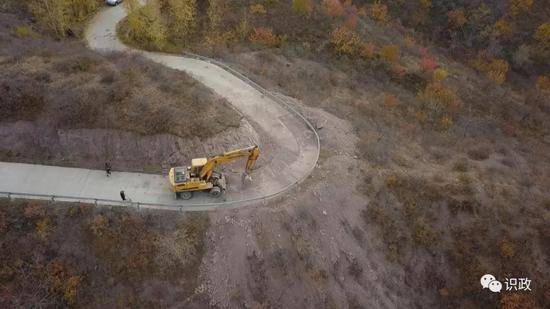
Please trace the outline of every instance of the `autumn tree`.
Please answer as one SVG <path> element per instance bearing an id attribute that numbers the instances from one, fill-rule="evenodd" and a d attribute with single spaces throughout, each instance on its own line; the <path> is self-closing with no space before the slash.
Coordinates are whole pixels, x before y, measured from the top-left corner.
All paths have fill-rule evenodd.
<path id="1" fill-rule="evenodd" d="M 90 0 L 68 0 L 69 5 L 68 9 L 72 20 L 78 21 L 82 21 L 87 18 L 90 14 L 96 10 L 101 2 L 102 1 Z"/>
<path id="2" fill-rule="evenodd" d="M 538 42 L 547 46 L 550 45 L 550 23 L 546 23 L 539 25 L 535 33 L 534 37 Z"/>
<path id="3" fill-rule="evenodd" d="M 388 9 L 386 5 L 381 3 L 380 0 L 377 0 L 372 4 L 370 12 L 370 15 L 373 20 L 380 22 L 385 23 L 389 20 L 388 13 Z"/>
<path id="4" fill-rule="evenodd" d="M 494 27 L 495 35 L 499 37 L 503 37 L 506 38 L 510 37 L 513 33 L 513 29 L 511 24 L 506 19 L 502 18 L 495 23 Z"/>
<path id="5" fill-rule="evenodd" d="M 487 77 L 495 83 L 499 85 L 505 82 L 510 67 L 507 61 L 503 59 L 490 58 L 481 53 L 473 62 L 473 66 L 479 71 L 484 73 Z"/>
<path id="6" fill-rule="evenodd" d="M 488 64 L 486 71 L 487 77 L 497 84 L 501 84 L 505 82 L 506 81 L 506 77 L 509 70 L 509 65 L 506 60 L 500 59 L 492 59 Z"/>
<path id="7" fill-rule="evenodd" d="M 362 58 L 369 60 L 374 58 L 375 57 L 376 47 L 373 43 L 369 43 L 361 42 L 358 47 L 359 51 L 359 56 Z"/>
<path id="8" fill-rule="evenodd" d="M 259 27 L 254 29 L 250 35 L 250 38 L 249 38 L 252 43 L 255 43 L 263 45 L 267 47 L 276 47 L 280 46 L 281 42 L 281 38 L 273 33 L 271 29 L 267 28 Z"/>
<path id="9" fill-rule="evenodd" d="M 197 7 L 196 0 L 166 0 L 166 11 L 168 15 L 170 34 L 173 38 L 182 40 L 188 37 L 193 31 L 195 27 L 195 20 L 197 12 Z"/>
<path id="10" fill-rule="evenodd" d="M 214 32 L 218 32 L 220 30 L 222 22 L 226 9 L 226 0 L 209 0 L 208 3 L 207 15 L 208 17 L 210 27 L 210 31 Z"/>
<path id="11" fill-rule="evenodd" d="M 344 27 L 341 26 L 332 31 L 330 41 L 333 48 L 337 53 L 341 55 L 345 54 L 350 55 L 354 55 L 361 40 L 358 35 L 354 32 Z"/>
<path id="12" fill-rule="evenodd" d="M 135 41 L 153 48 L 159 48 L 164 43 L 166 36 L 166 30 L 162 20 L 158 1 L 154 0 L 150 0 L 142 7 L 136 4 L 136 0 L 125 1 L 127 10 L 128 8 L 127 27 L 127 36 L 131 38 Z"/>
<path id="13" fill-rule="evenodd" d="M 69 0 L 28 0 L 27 5 L 29 10 L 37 19 L 39 23 L 60 37 L 65 36 L 69 25 L 70 17 L 69 19 L 68 7 L 70 3 Z"/>
<path id="14" fill-rule="evenodd" d="M 386 61 L 390 63 L 392 63 L 396 62 L 399 58 L 399 52 L 400 54 L 399 46 L 395 45 L 386 45 L 381 48 L 380 52 L 380 56 Z"/>

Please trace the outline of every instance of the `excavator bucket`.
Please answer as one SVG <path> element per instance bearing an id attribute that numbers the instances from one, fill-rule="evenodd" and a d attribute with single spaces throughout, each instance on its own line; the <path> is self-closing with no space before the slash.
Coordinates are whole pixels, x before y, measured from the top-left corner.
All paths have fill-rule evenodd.
<path id="1" fill-rule="evenodd" d="M 252 182 L 252 178 L 249 174 L 245 173 L 243 173 L 242 176 L 242 182 L 244 187 L 245 185 L 245 187 L 251 184 Z"/>

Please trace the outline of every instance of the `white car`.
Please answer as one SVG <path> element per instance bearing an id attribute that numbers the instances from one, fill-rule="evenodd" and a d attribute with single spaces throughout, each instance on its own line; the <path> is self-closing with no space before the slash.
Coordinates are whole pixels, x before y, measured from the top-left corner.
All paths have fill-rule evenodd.
<path id="1" fill-rule="evenodd" d="M 107 5 L 113 6 L 117 6 L 118 4 L 122 3 L 123 0 L 107 0 L 105 1 Z"/>

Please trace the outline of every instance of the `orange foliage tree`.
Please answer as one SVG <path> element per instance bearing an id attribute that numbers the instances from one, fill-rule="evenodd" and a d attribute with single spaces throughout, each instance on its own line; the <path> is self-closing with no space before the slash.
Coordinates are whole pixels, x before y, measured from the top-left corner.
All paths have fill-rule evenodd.
<path id="1" fill-rule="evenodd" d="M 254 28 L 252 33 L 250 35 L 249 40 L 253 43 L 255 43 L 263 45 L 267 47 L 276 47 L 280 46 L 281 42 L 281 38 L 273 33 L 271 29 L 260 27 L 256 28 Z"/>
<path id="2" fill-rule="evenodd" d="M 344 26 L 351 30 L 355 30 L 357 28 L 358 22 L 358 17 L 356 12 L 354 11 L 355 12 L 350 12 L 347 16 L 344 22 Z"/>
<path id="3" fill-rule="evenodd" d="M 506 38 L 511 36 L 513 34 L 513 30 L 512 26 L 508 21 L 503 18 L 501 18 L 495 23 L 494 27 L 495 35 L 497 36 Z"/>
<path id="4" fill-rule="evenodd" d="M 437 68 L 438 66 L 437 61 L 434 56 L 426 55 L 421 58 L 420 63 L 419 65 L 422 71 L 427 72 L 431 72 Z"/>
<path id="5" fill-rule="evenodd" d="M 486 76 L 488 78 L 494 82 L 499 85 L 505 82 L 510 67 L 507 61 L 503 59 L 489 59 L 481 53 L 474 61 L 473 64 L 475 68 L 479 71 L 483 72 Z"/>
<path id="6" fill-rule="evenodd" d="M 388 9 L 386 5 L 381 3 L 380 0 L 377 0 L 372 4 L 370 12 L 370 15 L 373 20 L 384 23 L 388 21 L 389 20 L 388 13 Z"/>
<path id="7" fill-rule="evenodd" d="M 344 27 L 340 26 L 334 30 L 331 34 L 331 43 L 334 49 L 338 54 L 342 54 L 353 55 L 355 54 L 360 43 L 360 39 L 358 35 L 354 32 Z"/>

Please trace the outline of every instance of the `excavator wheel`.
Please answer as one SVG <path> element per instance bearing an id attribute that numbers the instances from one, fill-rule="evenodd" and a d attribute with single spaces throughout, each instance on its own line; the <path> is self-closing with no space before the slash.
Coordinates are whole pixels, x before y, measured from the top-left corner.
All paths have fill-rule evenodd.
<path id="1" fill-rule="evenodd" d="M 210 191 L 211 196 L 215 197 L 219 197 L 222 193 L 222 189 L 218 186 L 214 186 Z"/>
<path id="2" fill-rule="evenodd" d="M 176 199 L 178 199 L 189 200 L 192 196 L 192 192 L 188 191 L 184 191 L 186 192 L 176 192 Z"/>

